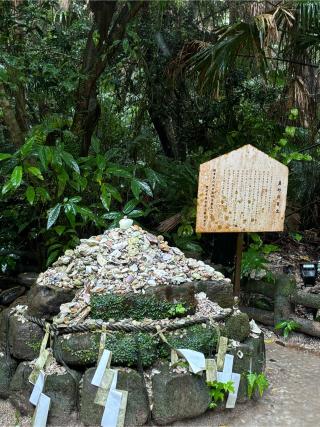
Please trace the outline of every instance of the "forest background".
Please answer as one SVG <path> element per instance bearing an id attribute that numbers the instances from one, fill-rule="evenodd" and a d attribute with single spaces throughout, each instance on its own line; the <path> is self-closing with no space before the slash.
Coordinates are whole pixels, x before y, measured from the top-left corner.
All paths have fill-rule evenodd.
<path id="1" fill-rule="evenodd" d="M 290 172 L 286 231 L 294 238 L 301 239 L 300 230 L 319 228 L 320 210 L 320 139 L 319 90 L 320 22 L 320 1 L 249 1 L 245 0 L 153 1 L 8 0 L 0 3 L 0 268 L 3 273 L 12 273 L 22 268 L 41 270 L 50 265 L 68 248 L 74 247 L 80 239 L 112 227 L 125 215 L 152 231 L 163 234 L 170 242 L 193 256 L 211 256 L 214 241 L 195 233 L 195 224 L 198 170 L 201 163 L 249 143 L 289 166 Z M 273 251 L 272 245 L 263 245 L 257 236 L 251 236 L 257 250 Z"/>

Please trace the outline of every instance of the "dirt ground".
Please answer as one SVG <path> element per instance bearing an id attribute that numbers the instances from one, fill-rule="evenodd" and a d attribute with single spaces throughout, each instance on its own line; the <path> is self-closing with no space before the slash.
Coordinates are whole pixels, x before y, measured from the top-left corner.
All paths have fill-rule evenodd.
<path id="1" fill-rule="evenodd" d="M 199 418 L 175 423 L 173 427 L 235 427 L 239 426 L 256 427 L 280 427 L 284 426 L 299 427 L 315 427 L 320 426 L 320 356 L 300 350 L 283 347 L 275 343 L 267 344 L 267 374 L 270 384 L 269 389 L 260 401 L 252 401 L 246 404 L 237 405 L 235 409 L 223 411 L 222 413 L 210 412 Z M 15 426 L 26 427 L 31 426 L 30 419 L 24 417 L 19 419 L 9 402 L 0 400 L 0 427 L 11 427 Z M 81 427 L 81 423 L 70 423 L 68 427 Z"/>

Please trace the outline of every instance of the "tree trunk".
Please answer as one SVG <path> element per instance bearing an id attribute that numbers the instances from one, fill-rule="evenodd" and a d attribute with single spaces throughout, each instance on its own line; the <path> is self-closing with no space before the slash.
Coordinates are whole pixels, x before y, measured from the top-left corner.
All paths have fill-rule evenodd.
<path id="1" fill-rule="evenodd" d="M 0 106 L 3 111 L 3 118 L 7 128 L 10 134 L 11 140 L 14 146 L 18 148 L 23 144 L 24 140 L 24 134 L 20 127 L 16 117 L 14 108 L 12 108 L 10 101 L 7 96 L 4 85 L 0 82 Z"/>
<path id="2" fill-rule="evenodd" d="M 314 294 L 308 293 L 301 291 L 297 291 L 297 293 L 292 296 L 291 301 L 295 304 L 300 304 L 307 307 L 318 309 L 320 309 L 320 295 L 318 294 Z"/>
<path id="3" fill-rule="evenodd" d="M 290 320 L 293 320 L 299 324 L 299 326 L 298 331 L 312 336 L 319 337 L 320 337 L 320 322 L 304 319 L 294 315 L 292 315 L 291 317 L 290 315 Z"/>
<path id="4" fill-rule="evenodd" d="M 72 127 L 73 133 L 79 138 L 80 146 L 80 155 L 87 156 L 91 142 L 91 138 L 97 123 L 100 116 L 100 108 L 97 97 L 97 86 L 98 80 L 112 58 L 116 53 L 118 48 L 114 42 L 122 39 L 125 33 L 127 25 L 134 17 L 145 3 L 145 1 L 134 1 L 126 2 L 122 7 L 122 2 L 115 0 L 90 0 L 89 5 L 93 13 L 94 21 L 88 37 L 81 67 L 81 77 L 77 91 L 75 111 Z"/>
<path id="5" fill-rule="evenodd" d="M 293 312 L 293 304 L 291 303 L 291 299 L 292 295 L 296 292 L 296 282 L 291 276 L 283 274 L 284 275 L 279 276 L 276 281 L 274 307 L 274 317 L 275 325 L 280 322 L 289 318 Z"/>
<path id="6" fill-rule="evenodd" d="M 251 307 L 247 307 L 241 306 L 240 309 L 243 312 L 248 314 L 249 318 L 253 318 L 254 320 L 259 322 L 265 325 L 272 326 L 274 326 L 274 316 L 273 312 L 268 311 Z"/>
<path id="7" fill-rule="evenodd" d="M 273 298 L 275 293 L 275 283 L 270 282 L 266 282 L 262 280 L 255 280 L 249 279 L 242 287 L 244 292 L 247 293 L 258 293 L 270 298 Z"/>

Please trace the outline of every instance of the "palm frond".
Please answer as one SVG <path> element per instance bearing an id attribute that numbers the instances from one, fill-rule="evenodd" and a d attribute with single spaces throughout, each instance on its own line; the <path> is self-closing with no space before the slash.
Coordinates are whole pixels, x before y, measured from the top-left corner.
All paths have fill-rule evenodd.
<path id="1" fill-rule="evenodd" d="M 197 84 L 200 91 L 210 92 L 218 97 L 220 84 L 226 77 L 236 62 L 245 58 L 246 64 L 254 63 L 260 73 L 264 76 L 267 68 L 267 62 L 265 52 L 268 46 L 278 42 L 280 37 L 279 26 L 286 25 L 292 25 L 294 18 L 291 12 L 278 6 L 272 13 L 266 13 L 255 16 L 248 22 L 238 22 L 234 24 L 225 26 L 216 31 L 214 35 L 218 41 L 214 44 L 210 44 L 197 41 L 190 43 L 183 49 L 175 60 L 174 65 L 176 72 L 188 72 L 196 75 Z"/>

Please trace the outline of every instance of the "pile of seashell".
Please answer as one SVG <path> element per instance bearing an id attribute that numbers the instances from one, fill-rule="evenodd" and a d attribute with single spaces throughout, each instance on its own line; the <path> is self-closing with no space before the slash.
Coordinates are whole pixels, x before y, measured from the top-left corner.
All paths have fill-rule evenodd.
<path id="1" fill-rule="evenodd" d="M 175 247 L 170 247 L 163 237 L 151 234 L 136 225 L 134 225 L 126 229 L 119 228 L 107 230 L 104 234 L 81 240 L 81 244 L 73 250 L 68 250 L 46 271 L 40 275 L 37 281 L 37 285 L 64 288 L 76 288 L 77 292 L 72 302 L 61 305 L 60 313 L 56 319 L 57 323 L 68 323 L 73 319 L 73 323 L 78 323 L 87 317 L 90 311 L 90 295 L 95 294 L 104 294 L 108 293 L 123 294 L 131 292 L 144 294 L 147 288 L 162 285 L 179 284 L 202 280 L 216 280 L 230 282 L 222 274 L 203 262 L 185 256 L 182 251 Z"/>

